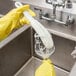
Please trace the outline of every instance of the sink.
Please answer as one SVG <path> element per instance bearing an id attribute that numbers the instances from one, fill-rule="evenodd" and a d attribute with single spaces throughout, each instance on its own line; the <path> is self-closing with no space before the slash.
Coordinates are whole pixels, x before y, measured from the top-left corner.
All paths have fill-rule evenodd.
<path id="1" fill-rule="evenodd" d="M 28 26 L 24 26 L 22 27 L 13 33 L 4 40 L 1 42 L 0 43 L 0 76 L 34 76 L 36 70 L 39 66 L 41 64 L 41 60 L 42 60 L 40 57 L 35 54 L 34 49 L 34 45 L 33 40 L 34 42 L 33 35 L 34 34 L 32 29 L 30 29 L 32 28 Z M 62 25 L 57 23 L 53 23 L 53 22 L 51 23 L 44 20 L 41 20 L 37 17 L 40 22 L 47 28 L 50 33 L 52 33 L 52 35 L 55 45 L 55 49 L 56 47 L 55 53 L 49 58 L 53 61 L 56 73 L 56 76 L 69 76 L 69 74 L 75 61 L 72 57 L 71 55 L 70 55 L 74 48 L 76 44 L 76 29 L 74 28 L 70 28 L 72 27 L 66 28 L 66 27 Z M 14 3 L 10 0 L 7 0 L 7 2 L 3 0 L 3 1 L 0 2 L 0 6 L 2 7 L 4 6 L 3 4 L 5 3 L 5 7 L 0 9 L 0 14 L 4 14 L 8 11 L 14 7 L 13 4 Z M 31 5 L 33 10 L 34 10 L 34 7 L 41 8 L 44 12 L 45 8 L 43 8 L 36 6 Z M 36 11 L 39 16 L 39 11 Z M 8 5 L 7 9 L 6 11 L 6 7 Z M 50 13 L 51 10 L 48 9 Z M 13 5 L 10 7 L 8 6 Z M 12 2 L 11 3 L 11 4 L 8 3 Z"/>
<path id="2" fill-rule="evenodd" d="M 4 40 L 0 42 L 0 76 L 12 76 L 22 67 L 24 63 L 28 61 L 28 60 L 31 56 L 31 31 L 29 26 L 24 26 L 14 32 L 10 35 Z"/>
<path id="3" fill-rule="evenodd" d="M 34 47 L 34 37 L 33 39 L 34 35 L 33 37 L 34 32 L 30 26 L 24 26 L 14 32 L 4 40 L 1 42 L 0 43 L 0 76 L 34 76 L 35 72 L 35 71 L 39 66 L 41 63 L 41 59 L 42 61 L 41 57 L 37 56 L 34 50 L 35 50 Z M 52 61 L 54 65 L 56 73 L 56 76 L 69 76 L 69 73 L 73 65 L 74 61 L 74 60 L 71 56 L 70 54 L 72 51 L 75 45 L 75 42 L 58 36 L 52 34 L 53 39 L 55 44 L 56 51 L 55 52 L 51 57 L 50 55 L 50 58 Z"/>
<path id="4" fill-rule="evenodd" d="M 34 76 L 35 72 L 35 71 L 39 66 L 41 64 L 41 60 L 35 57 L 30 58 L 27 62 L 27 63 L 23 64 L 25 65 L 13 76 Z M 57 76 L 68 76 L 69 72 L 63 70 L 55 66 L 53 67 L 55 67 L 56 75 Z"/>

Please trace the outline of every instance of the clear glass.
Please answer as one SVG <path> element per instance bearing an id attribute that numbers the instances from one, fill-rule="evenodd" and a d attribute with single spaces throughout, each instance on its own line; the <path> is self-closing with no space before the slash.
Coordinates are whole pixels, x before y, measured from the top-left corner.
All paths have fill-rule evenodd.
<path id="1" fill-rule="evenodd" d="M 54 45 L 53 47 L 49 49 L 45 48 L 45 47 L 40 38 L 38 34 L 36 32 L 34 36 L 35 40 L 35 53 L 44 59 L 50 58 L 48 57 L 50 56 L 54 53 L 55 49 Z"/>

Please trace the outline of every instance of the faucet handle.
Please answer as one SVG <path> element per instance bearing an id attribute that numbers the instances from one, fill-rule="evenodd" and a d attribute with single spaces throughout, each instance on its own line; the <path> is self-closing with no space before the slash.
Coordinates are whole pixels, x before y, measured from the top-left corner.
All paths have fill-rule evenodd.
<path id="1" fill-rule="evenodd" d="M 70 0 L 66 0 L 65 4 L 66 6 L 66 8 L 72 8 L 72 1 Z"/>
<path id="2" fill-rule="evenodd" d="M 73 24 L 74 24 L 75 20 L 74 20 L 73 16 L 69 15 L 70 16 L 67 16 L 66 24 L 67 26 Z"/>

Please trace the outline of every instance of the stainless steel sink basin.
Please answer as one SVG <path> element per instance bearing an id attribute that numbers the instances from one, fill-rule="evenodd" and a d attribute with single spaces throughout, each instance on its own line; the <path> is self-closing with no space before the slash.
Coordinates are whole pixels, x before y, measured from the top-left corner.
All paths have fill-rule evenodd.
<path id="1" fill-rule="evenodd" d="M 35 54 L 34 49 L 34 40 L 33 35 L 34 33 L 32 29 L 30 29 L 32 28 L 28 26 L 24 26 L 22 27 L 13 33 L 11 35 L 1 42 L 0 43 L 0 76 L 34 76 L 35 72 L 35 71 L 39 66 L 41 63 L 41 58 Z M 70 40 L 68 40 L 64 38 L 59 37 L 54 35 L 52 35 L 54 40 L 56 50 L 54 54 L 51 57 L 50 55 L 50 59 L 53 61 L 55 68 L 56 72 L 56 76 L 69 76 L 69 73 L 73 65 L 74 61 L 71 56 L 70 54 L 72 51 L 75 45 L 75 42 Z"/>
<path id="2" fill-rule="evenodd" d="M 39 66 L 41 64 L 41 60 L 35 57 L 30 58 L 27 62 L 27 63 L 23 64 L 25 65 L 13 76 L 34 76 L 36 70 Z M 56 76 L 68 76 L 69 72 L 63 70 L 55 66 Z"/>

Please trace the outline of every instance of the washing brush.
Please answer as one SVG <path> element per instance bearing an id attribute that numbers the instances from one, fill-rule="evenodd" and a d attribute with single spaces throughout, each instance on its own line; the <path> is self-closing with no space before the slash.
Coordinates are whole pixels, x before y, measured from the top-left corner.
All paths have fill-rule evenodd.
<path id="1" fill-rule="evenodd" d="M 42 63 L 36 70 L 35 72 L 35 76 L 55 76 L 55 72 L 54 67 L 50 59 L 49 58 L 50 54 L 51 56 L 55 50 L 55 49 L 52 37 L 46 28 L 39 22 L 30 15 L 28 11 L 26 11 L 23 13 L 26 18 L 30 21 L 30 24 L 35 31 L 36 32 L 34 36 L 35 38 L 35 50 L 36 54 L 42 57 L 43 58 Z M 19 7 L 23 5 L 19 2 L 16 2 L 15 5 L 17 7 Z M 39 48 L 36 48 L 37 47 Z"/>

